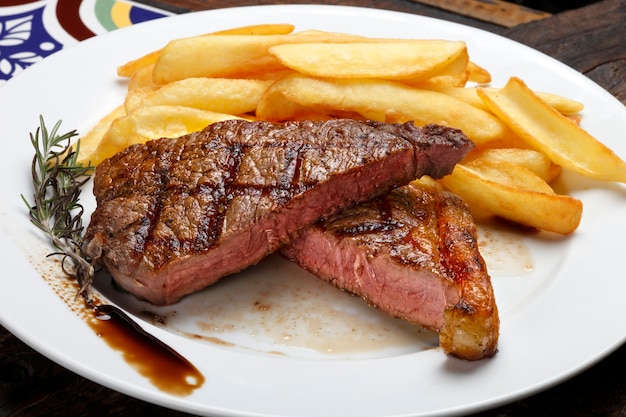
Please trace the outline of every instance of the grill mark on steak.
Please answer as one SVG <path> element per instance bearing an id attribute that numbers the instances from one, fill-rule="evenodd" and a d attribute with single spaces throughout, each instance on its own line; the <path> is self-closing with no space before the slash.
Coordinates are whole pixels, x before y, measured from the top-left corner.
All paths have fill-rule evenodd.
<path id="1" fill-rule="evenodd" d="M 460 131 L 432 125 L 420 128 L 410 124 L 390 124 L 346 120 L 288 122 L 280 124 L 232 120 L 211 125 L 201 132 L 174 139 L 162 139 L 132 146 L 103 162 L 97 168 L 93 183 L 97 206 L 85 235 L 85 253 L 105 264 L 119 285 L 141 298 L 157 304 L 168 304 L 217 281 L 220 277 L 242 270 L 290 241 L 299 229 L 311 225 L 320 218 L 387 191 L 424 174 L 439 177 L 450 172 L 473 145 Z"/>
<path id="2" fill-rule="evenodd" d="M 385 199 L 374 199 L 369 202 L 379 214 L 380 218 L 371 218 L 360 216 L 355 216 L 350 223 L 342 226 L 341 231 L 341 235 L 348 237 L 355 237 L 370 233 L 390 233 L 404 225 L 395 220 L 391 214 L 391 208 L 389 202 Z M 324 222 L 318 224 L 318 227 L 327 230 Z M 332 229 L 327 231 L 333 233 Z"/>
<path id="3" fill-rule="evenodd" d="M 439 332 L 441 346 L 446 353 L 465 359 L 472 360 L 493 356 L 497 349 L 499 321 L 495 298 L 485 263 L 478 249 L 476 228 L 468 208 L 457 196 L 412 184 L 393 190 L 388 194 L 347 209 L 301 231 L 299 237 L 280 250 L 285 256 L 307 270 L 341 289 L 360 296 L 373 306 L 390 315 Z"/>
<path id="4" fill-rule="evenodd" d="M 230 180 L 236 178 L 238 170 L 242 162 L 244 144 L 235 144 L 231 149 L 232 156 L 227 161 L 227 175 L 223 178 L 223 182 L 213 190 L 209 187 L 202 185 L 201 188 L 206 188 L 208 192 L 215 191 L 213 198 L 217 200 L 217 208 L 212 215 L 201 217 L 201 221 L 203 221 L 207 228 L 208 243 L 206 247 L 196 247 L 194 253 L 199 253 L 214 246 L 219 240 L 225 222 L 228 203 L 236 189 L 235 184 Z"/>

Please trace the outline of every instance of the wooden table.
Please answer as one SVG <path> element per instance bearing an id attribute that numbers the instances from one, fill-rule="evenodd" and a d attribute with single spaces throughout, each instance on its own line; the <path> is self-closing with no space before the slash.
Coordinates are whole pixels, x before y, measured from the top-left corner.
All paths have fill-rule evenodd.
<path id="1" fill-rule="evenodd" d="M 439 1 L 395 0 L 371 1 L 350 0 L 346 1 L 316 1 L 320 3 L 374 7 L 434 17 L 484 29 L 524 43 L 558 59 L 581 72 L 610 92 L 622 102 L 626 104 L 626 0 L 605 0 L 586 7 L 551 15 L 524 10 L 498 1 L 443 0 Z M 116 416 L 139 415 L 182 417 L 188 414 L 172 411 L 126 396 L 93 383 L 57 365 L 28 347 L 0 326 L 0 416 Z M 626 345 L 622 347 L 585 372 L 557 386 L 528 398 L 476 415 L 481 417 L 554 416 L 626 416 L 626 380 L 624 364 L 626 360 Z M 177 0 L 143 0 L 143 2 L 179 13 L 216 8 L 260 4 L 309 3 L 301 1 Z M 626 332 L 626 329 L 612 329 L 617 332 Z M 491 9 L 485 9 L 486 5 L 496 5 Z M 437 3 L 440 7 L 427 6 Z"/>

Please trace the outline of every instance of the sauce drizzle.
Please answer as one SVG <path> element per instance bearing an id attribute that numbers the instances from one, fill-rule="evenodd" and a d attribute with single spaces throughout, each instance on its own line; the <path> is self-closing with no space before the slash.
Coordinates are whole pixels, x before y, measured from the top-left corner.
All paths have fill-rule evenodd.
<path id="1" fill-rule="evenodd" d="M 81 297 L 76 297 L 78 286 L 75 280 L 71 280 L 59 274 L 59 261 L 55 258 L 51 263 L 41 261 L 48 258 L 44 255 L 31 255 L 31 260 L 36 269 L 40 271 L 43 278 L 71 311 L 75 313 L 112 349 L 122 354 L 123 359 L 142 376 L 146 378 L 159 390 L 177 396 L 187 396 L 203 385 L 205 378 L 194 365 L 170 347 L 144 330 L 129 317 L 124 311 L 117 307 L 103 302 L 94 294 L 93 304 L 89 307 Z"/>
<path id="2" fill-rule="evenodd" d="M 90 327 L 112 348 L 123 353 L 124 360 L 140 374 L 150 380 L 151 383 L 162 391 L 179 396 L 188 396 L 196 389 L 203 385 L 205 380 L 203 375 L 186 359 L 170 347 L 144 330 L 127 316 L 123 311 L 116 307 L 107 304 L 94 306 L 94 312 L 97 320 L 88 320 Z"/>

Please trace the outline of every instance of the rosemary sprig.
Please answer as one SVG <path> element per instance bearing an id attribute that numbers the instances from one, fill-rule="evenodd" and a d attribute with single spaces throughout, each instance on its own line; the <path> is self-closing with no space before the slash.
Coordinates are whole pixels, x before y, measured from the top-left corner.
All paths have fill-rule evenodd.
<path id="1" fill-rule="evenodd" d="M 70 140 L 77 135 L 76 130 L 63 134 L 57 134 L 62 121 L 58 121 L 49 133 L 43 119 L 40 115 L 40 124 L 34 135 L 30 133 L 30 139 L 35 151 L 32 163 L 33 203 L 29 203 L 23 194 L 21 197 L 28 207 L 31 222 L 48 235 L 57 251 L 48 256 L 62 256 L 62 269 L 69 277 L 77 280 L 79 287 L 77 297 L 82 295 L 88 305 L 92 305 L 90 287 L 94 274 L 94 268 L 91 261 L 82 251 L 83 233 L 82 217 L 84 210 L 79 201 L 82 186 L 86 183 L 92 170 L 91 166 L 84 167 L 77 162 L 80 141 L 78 140 L 75 151 Z"/>

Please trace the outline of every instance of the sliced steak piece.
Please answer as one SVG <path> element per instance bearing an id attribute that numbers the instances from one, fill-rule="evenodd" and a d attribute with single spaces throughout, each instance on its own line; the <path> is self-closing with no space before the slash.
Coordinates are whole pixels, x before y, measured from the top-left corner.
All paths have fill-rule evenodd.
<path id="1" fill-rule="evenodd" d="M 329 215 L 426 174 L 437 177 L 448 174 L 473 145 L 460 131 L 436 126 L 418 128 L 411 124 L 386 124 L 345 120 L 289 122 L 281 124 L 232 120 L 211 125 L 201 132 L 174 139 L 162 139 L 131 147 L 98 165 L 94 181 L 97 206 L 85 235 L 85 250 L 88 255 L 102 261 L 120 285 L 137 296 L 156 304 L 174 303 L 184 296 L 216 282 L 220 277 L 237 272 L 253 264 L 291 240 L 299 229 L 311 225 L 324 215 Z"/>
<path id="2" fill-rule="evenodd" d="M 312 273 L 342 289 L 362 297 L 370 304 L 390 315 L 439 332 L 441 346 L 446 353 L 469 360 L 492 356 L 496 353 L 499 329 L 498 311 L 486 265 L 478 249 L 476 228 L 467 206 L 452 193 L 435 191 L 418 185 L 409 184 L 380 197 L 347 209 L 301 231 L 299 237 L 281 250 L 284 255 Z"/>

